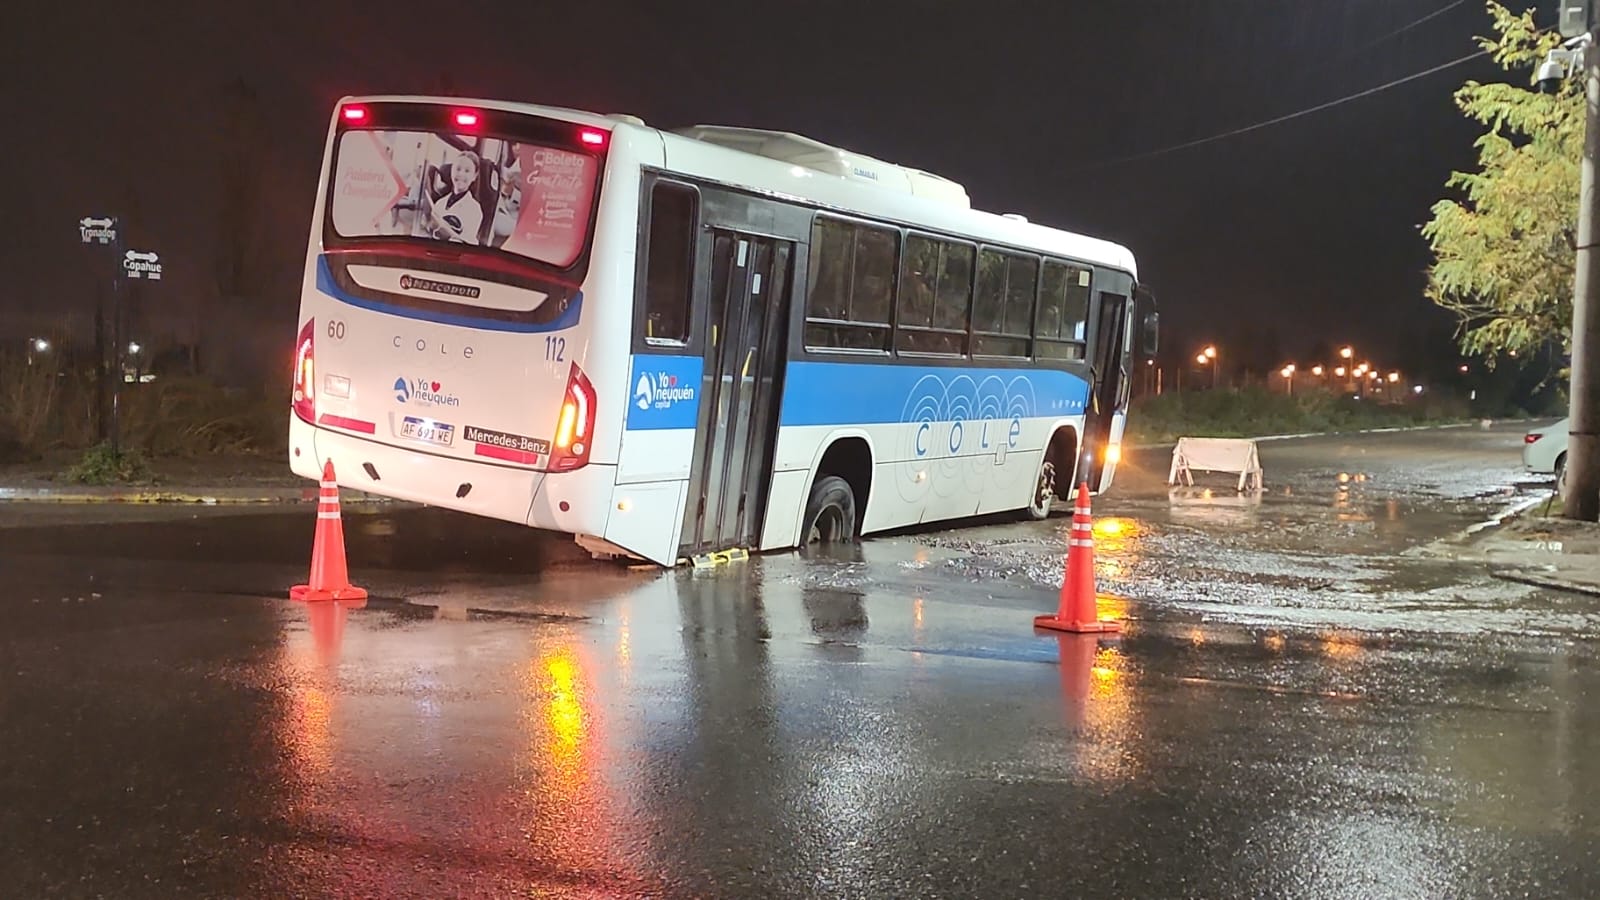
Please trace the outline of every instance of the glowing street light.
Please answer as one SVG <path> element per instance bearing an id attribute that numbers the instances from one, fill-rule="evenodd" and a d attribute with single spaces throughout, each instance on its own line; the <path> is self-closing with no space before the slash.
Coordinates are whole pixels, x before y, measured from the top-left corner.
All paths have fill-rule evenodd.
<path id="1" fill-rule="evenodd" d="M 1344 359 L 1349 360 L 1353 358 L 1353 348 L 1349 346 L 1342 347 L 1339 352 L 1340 357 Z"/>
<path id="2" fill-rule="evenodd" d="M 51 345 L 47 339 L 43 338 L 34 338 L 32 343 L 33 350 L 38 353 L 46 353 L 50 351 Z"/>
<path id="3" fill-rule="evenodd" d="M 1196 357 L 1197 363 L 1203 366 L 1210 364 L 1213 376 L 1212 383 L 1213 390 L 1217 387 L 1218 377 L 1218 369 L 1217 362 L 1218 352 L 1215 345 L 1207 345 Z"/>
<path id="4" fill-rule="evenodd" d="M 1335 368 L 1334 373 L 1337 377 L 1341 378 L 1345 377 L 1347 373 L 1347 369 L 1342 366 Z"/>
<path id="5" fill-rule="evenodd" d="M 1293 377 L 1296 371 L 1296 367 L 1293 363 L 1285 365 L 1279 372 L 1284 377 L 1286 385 L 1286 392 L 1292 396 L 1293 384 Z"/>
<path id="6" fill-rule="evenodd" d="M 1400 373 L 1397 371 L 1392 371 L 1387 375 L 1387 380 L 1391 383 L 1397 383 L 1400 379 Z"/>
<path id="7" fill-rule="evenodd" d="M 142 346 L 137 342 L 130 342 L 128 346 L 128 352 L 132 355 L 137 355 L 142 351 Z"/>
<path id="8" fill-rule="evenodd" d="M 1311 370 L 1313 375 L 1319 377 L 1323 376 L 1325 367 L 1319 364 L 1313 366 Z"/>

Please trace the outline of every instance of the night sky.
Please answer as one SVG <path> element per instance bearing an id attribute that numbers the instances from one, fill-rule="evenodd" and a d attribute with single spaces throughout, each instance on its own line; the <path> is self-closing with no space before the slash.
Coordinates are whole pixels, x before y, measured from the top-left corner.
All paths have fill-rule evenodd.
<path id="1" fill-rule="evenodd" d="M 1481 0 L 1235 0 L 1135 2 L 839 3 L 442 3 L 322 4 L 314 13 L 159 0 L 149 3 L 42 3 L 5 31 L 0 86 L 12 126 L 13 166 L 5 200 L 0 333 L 49 328 L 75 309 L 82 328 L 107 265 L 77 243 L 76 218 L 114 208 L 129 216 L 133 244 L 162 253 L 169 279 L 145 290 L 143 332 L 187 334 L 201 315 L 222 335 L 238 329 L 291 342 L 298 279 L 324 134 L 333 103 L 344 93 L 437 91 L 635 114 L 662 128 L 709 122 L 788 130 L 962 181 L 978 206 L 1121 241 L 1137 254 L 1144 283 L 1161 299 L 1166 345 L 1180 351 L 1208 340 L 1263 346 L 1276 335 L 1285 362 L 1322 341 L 1355 342 L 1392 366 L 1427 344 L 1447 346 L 1452 321 L 1421 297 L 1428 252 L 1417 231 L 1452 169 L 1472 166 L 1475 128 L 1460 117 L 1449 95 L 1465 78 L 1498 79 L 1498 69 L 1483 59 L 1321 113 L 1176 153 L 1125 159 L 1334 100 L 1471 53 L 1489 25 Z M 269 138 L 248 159 L 269 186 L 257 245 L 264 286 L 247 311 L 220 313 L 215 276 L 230 82 L 252 87 Z M 1382 36 L 1441 8 L 1438 17 L 1385 41 Z"/>

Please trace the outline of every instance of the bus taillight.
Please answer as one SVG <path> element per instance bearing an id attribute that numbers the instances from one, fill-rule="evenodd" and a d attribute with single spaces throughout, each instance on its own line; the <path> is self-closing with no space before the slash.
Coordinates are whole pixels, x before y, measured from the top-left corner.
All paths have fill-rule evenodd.
<path id="1" fill-rule="evenodd" d="M 357 106 L 345 106 L 342 111 L 342 115 L 345 121 L 353 123 L 358 123 L 364 121 L 367 115 L 367 111 L 365 107 Z"/>
<path id="2" fill-rule="evenodd" d="M 589 460 L 595 409 L 597 397 L 591 382 L 575 363 L 571 370 L 556 428 L 550 465 L 550 471 L 569 471 L 586 465 Z"/>
<path id="3" fill-rule="evenodd" d="M 315 319 L 307 322 L 300 333 L 296 346 L 293 374 L 292 408 L 297 416 L 308 422 L 315 422 L 314 349 Z"/>
<path id="4" fill-rule="evenodd" d="M 580 139 L 581 143 L 587 146 L 598 148 L 603 148 L 606 142 L 606 132 L 599 129 L 591 128 L 585 128 L 580 131 Z"/>

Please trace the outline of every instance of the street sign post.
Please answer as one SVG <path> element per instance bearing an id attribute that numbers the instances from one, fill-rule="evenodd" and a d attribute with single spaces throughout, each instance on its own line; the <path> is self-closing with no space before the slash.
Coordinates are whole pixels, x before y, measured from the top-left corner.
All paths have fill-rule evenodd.
<path id="1" fill-rule="evenodd" d="M 97 398 L 96 407 L 96 427 L 100 440 L 111 439 L 114 454 L 120 452 L 116 423 L 118 399 L 118 383 L 121 379 L 120 354 L 116 358 L 117 376 L 112 382 L 110 391 L 111 423 L 108 429 L 106 404 L 107 384 L 106 348 L 103 323 L 105 316 L 103 306 L 98 306 L 96 318 Z M 123 235 L 118 218 L 114 216 L 85 216 L 78 221 L 81 244 L 110 246 L 118 258 L 119 266 L 123 261 Z M 112 283 L 113 349 L 120 342 L 121 294 L 123 279 L 113 272 Z"/>
<path id="2" fill-rule="evenodd" d="M 117 242 L 119 234 L 116 219 L 107 217 L 84 217 L 79 222 L 81 242 L 86 244 L 95 243 L 105 245 Z"/>
<path id="3" fill-rule="evenodd" d="M 128 345 L 124 333 L 124 280 L 131 279 L 150 281 L 162 280 L 163 268 L 158 253 L 125 248 L 123 231 L 116 216 L 85 216 L 78 221 L 81 244 L 113 247 L 121 276 L 113 273 L 112 296 L 112 330 L 110 352 L 112 363 L 109 436 L 106 428 L 104 406 L 100 406 L 99 427 L 102 439 L 109 437 L 114 455 L 120 455 L 120 394 L 125 375 L 125 352 Z M 106 356 L 102 324 L 104 316 L 101 312 L 96 319 L 96 344 L 100 385 L 99 392 L 102 402 L 105 394 Z"/>
<path id="4" fill-rule="evenodd" d="M 162 270 L 158 254 L 151 252 L 143 252 L 129 249 L 125 252 L 122 264 L 126 276 L 135 279 L 144 278 L 150 280 L 161 280 Z"/>

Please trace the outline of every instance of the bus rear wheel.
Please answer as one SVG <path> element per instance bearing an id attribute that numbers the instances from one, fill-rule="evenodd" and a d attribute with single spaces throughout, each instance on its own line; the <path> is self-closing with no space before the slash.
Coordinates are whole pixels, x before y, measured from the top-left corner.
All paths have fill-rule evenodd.
<path id="1" fill-rule="evenodd" d="M 846 479 L 836 476 L 828 476 L 818 480 L 813 486 L 806 508 L 803 534 L 805 544 L 843 544 L 855 540 L 856 508 L 853 491 Z"/>

